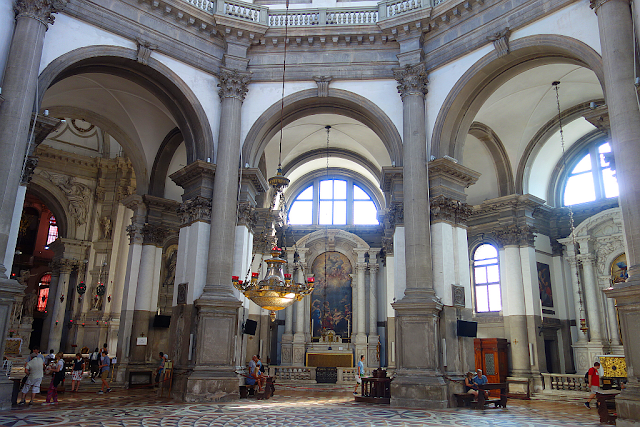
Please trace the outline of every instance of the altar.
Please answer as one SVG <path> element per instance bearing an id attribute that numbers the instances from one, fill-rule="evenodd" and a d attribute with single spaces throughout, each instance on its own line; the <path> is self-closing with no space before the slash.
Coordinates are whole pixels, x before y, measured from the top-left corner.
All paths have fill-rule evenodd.
<path id="1" fill-rule="evenodd" d="M 349 343 L 343 343 L 341 337 L 332 330 L 324 332 L 319 342 L 307 344 L 305 365 L 308 367 L 353 367 L 353 352 Z"/>

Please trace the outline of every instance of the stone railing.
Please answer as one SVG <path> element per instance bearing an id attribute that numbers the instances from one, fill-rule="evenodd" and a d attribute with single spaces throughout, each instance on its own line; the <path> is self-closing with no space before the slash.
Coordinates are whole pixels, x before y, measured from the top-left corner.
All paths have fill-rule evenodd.
<path id="1" fill-rule="evenodd" d="M 215 1 L 207 0 L 182 0 L 204 11 L 212 14 L 215 8 Z"/>
<path id="2" fill-rule="evenodd" d="M 274 378 L 279 381 L 301 381 L 308 382 L 312 381 L 315 382 L 316 375 L 316 371 L 315 367 L 293 367 L 273 366 L 274 371 L 273 374 Z"/>
<path id="3" fill-rule="evenodd" d="M 418 9 L 431 7 L 431 2 L 442 2 L 446 0 L 386 0 L 379 2 L 377 6 L 373 6 L 329 8 L 289 10 L 287 14 L 284 9 L 271 9 L 237 0 L 182 0 L 204 11 L 209 13 L 233 17 L 238 19 L 267 25 L 271 27 L 284 27 L 287 22 L 289 26 L 295 27 L 314 26 L 372 25 L 382 20 L 395 17 Z"/>
<path id="4" fill-rule="evenodd" d="M 552 393 L 555 391 L 571 391 L 588 392 L 590 390 L 583 376 L 585 375 L 573 374 L 542 373 L 544 381 L 544 393 Z"/>

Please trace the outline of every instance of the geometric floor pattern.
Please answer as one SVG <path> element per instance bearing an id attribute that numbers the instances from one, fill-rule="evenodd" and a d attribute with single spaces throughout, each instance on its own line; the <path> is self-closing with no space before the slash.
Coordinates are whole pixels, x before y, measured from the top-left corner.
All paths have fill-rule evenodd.
<path id="1" fill-rule="evenodd" d="M 380 426 L 418 426 L 529 427 L 558 426 L 571 427 L 600 425 L 596 411 L 585 409 L 580 401 L 571 402 L 509 401 L 506 409 L 489 409 L 482 411 L 468 409 L 424 410 L 393 408 L 386 406 L 357 403 L 353 401 L 350 387 L 340 387 L 330 390 L 301 390 L 279 387 L 275 396 L 265 402 L 247 399 L 226 403 L 184 403 L 157 397 L 152 391 L 122 391 L 104 395 L 89 393 L 68 394 L 60 395 L 58 405 L 42 406 L 42 397 L 32 406 L 0 412 L 0 426 L 13 427 L 32 426 L 99 427 L 153 427 L 266 426 L 270 427 L 287 426 L 337 426 L 341 427 Z"/>

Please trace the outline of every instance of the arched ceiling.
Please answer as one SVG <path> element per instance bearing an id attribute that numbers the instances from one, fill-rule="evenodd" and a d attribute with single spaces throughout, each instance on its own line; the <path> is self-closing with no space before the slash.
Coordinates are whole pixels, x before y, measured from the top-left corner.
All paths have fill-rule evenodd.
<path id="1" fill-rule="evenodd" d="M 68 77 L 54 84 L 46 91 L 42 105 L 42 109 L 71 108 L 79 114 L 85 111 L 101 116 L 118 126 L 120 131 L 124 132 L 133 146 L 128 146 L 126 141 L 119 140 L 128 156 L 140 159 L 147 169 L 147 175 L 151 170 L 156 153 L 164 138 L 170 130 L 176 127 L 176 121 L 162 103 L 147 90 L 133 82 L 115 75 L 98 73 L 86 73 Z M 116 133 L 105 127 L 106 132 Z"/>
<path id="2" fill-rule="evenodd" d="M 495 90 L 479 110 L 474 120 L 490 127 L 498 136 L 502 142 L 509 157 L 514 177 L 528 145 L 537 132 L 558 115 L 555 92 L 551 82 L 559 81 L 560 106 L 562 111 L 579 104 L 603 97 L 602 89 L 595 73 L 587 68 L 570 64 L 547 64 L 523 72 L 505 83 Z M 557 133 L 538 142 L 541 146 L 534 159 L 529 160 L 536 166 L 526 173 L 524 191 L 546 200 L 547 196 L 546 192 L 551 172 L 561 157 L 562 150 Z M 594 129 L 586 120 L 579 118 L 570 123 L 565 123 L 565 148 L 568 148 L 579 139 Z M 472 186 L 467 190 L 470 200 L 481 201 L 489 195 L 486 188 Z M 469 157 L 465 146 L 464 162 L 465 166 L 480 171 L 487 166 L 478 165 L 471 151 Z M 466 140 L 473 145 L 473 137 L 469 135 Z"/>
<path id="3" fill-rule="evenodd" d="M 327 133 L 325 127 L 330 124 L 329 147 L 333 151 L 348 153 L 348 159 L 331 154 L 329 166 L 333 168 L 344 168 L 353 170 L 370 180 L 375 187 L 379 187 L 379 176 L 375 176 L 371 169 L 379 170 L 384 166 L 391 166 L 391 161 L 386 148 L 379 137 L 369 128 L 358 121 L 341 115 L 333 114 L 315 114 L 296 120 L 284 128 L 282 142 L 282 166 L 288 170 L 287 175 L 292 181 L 316 170 L 326 168 L 326 159 L 322 156 L 305 158 L 306 153 L 320 151 L 327 148 Z M 278 163 L 278 153 L 280 138 L 279 131 L 271 140 L 265 150 L 265 156 L 268 175 L 275 174 Z M 368 162 L 369 168 L 362 166 Z"/>

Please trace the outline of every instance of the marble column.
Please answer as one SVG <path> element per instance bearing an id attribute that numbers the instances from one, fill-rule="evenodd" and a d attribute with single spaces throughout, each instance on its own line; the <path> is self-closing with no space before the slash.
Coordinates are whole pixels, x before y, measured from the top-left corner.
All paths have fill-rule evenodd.
<path id="1" fill-rule="evenodd" d="M 609 327 L 609 337 L 611 345 L 620 345 L 620 337 L 618 323 L 617 310 L 613 299 L 607 297 L 606 301 L 608 314 L 607 319 Z"/>
<path id="2" fill-rule="evenodd" d="M 598 296 L 599 288 L 596 279 L 594 266 L 595 256 L 590 254 L 579 255 L 579 259 L 583 267 L 583 272 L 586 304 L 587 322 L 589 329 L 589 341 L 598 343 L 602 342 L 601 308 Z"/>
<path id="3" fill-rule="evenodd" d="M 581 286 L 578 282 L 578 266 L 574 254 L 573 244 L 568 244 L 568 247 L 566 259 L 569 265 L 571 285 L 573 292 L 573 297 L 576 320 L 576 343 L 582 343 L 588 341 L 588 338 L 585 332 L 580 329 L 580 319 L 587 314 L 586 313 L 583 306 L 584 302 L 583 293 Z"/>
<path id="4" fill-rule="evenodd" d="M 368 366 L 377 368 L 380 364 L 380 356 L 378 352 L 378 346 L 379 338 L 377 324 L 378 319 L 377 300 L 377 274 L 379 269 L 379 265 L 375 263 L 370 263 L 368 267 L 369 273 L 369 281 L 370 285 L 369 294 L 369 324 L 368 347 L 368 353 L 367 358 Z"/>
<path id="5" fill-rule="evenodd" d="M 48 338 L 47 349 L 53 349 L 56 353 L 62 350 L 60 346 L 64 324 L 64 319 L 67 305 L 66 298 L 69 298 L 68 292 L 69 286 L 69 282 L 72 269 L 76 266 L 72 260 L 64 259 L 58 259 L 53 262 L 58 264 L 59 276 L 58 282 L 56 288 L 55 294 L 49 293 L 49 299 L 52 303 L 51 322 L 49 329 L 49 334 Z M 64 296 L 64 300 L 60 301 L 62 296 Z"/>
<path id="6" fill-rule="evenodd" d="M 308 302 L 307 298 L 294 303 L 295 307 L 295 313 L 296 317 L 295 322 L 295 333 L 293 337 L 292 354 L 292 364 L 295 366 L 305 366 L 306 343 L 305 330 L 304 328 L 305 324 L 305 306 Z M 304 280 L 303 275 L 303 268 L 297 268 L 293 276 L 299 284 Z"/>
<path id="7" fill-rule="evenodd" d="M 49 25 L 54 23 L 53 14 L 66 6 L 67 0 L 19 0 L 15 3 L 16 21 L 2 84 L 4 101 L 0 110 L 0 150 L 3 154 L 3 161 L 0 167 L 0 230 L 0 279 L 8 279 L 8 273 L 4 264 L 7 251 L 13 252 L 14 248 L 8 248 L 9 235 L 24 161 L 29 141 L 29 133 L 36 92 L 38 75 L 45 34 Z M 0 325 L 0 329 L 4 331 L 6 325 Z"/>
<path id="8" fill-rule="evenodd" d="M 606 98 L 611 126 L 611 143 L 616 162 L 616 174 L 620 191 L 619 202 L 623 217 L 629 277 L 626 282 L 617 283 L 611 290 L 607 292 L 607 296 L 616 299 L 620 319 L 629 380 L 626 389 L 615 398 L 618 417 L 615 423 L 619 426 L 640 426 L 640 343 L 635 335 L 640 328 L 640 217 L 637 213 L 637 209 L 640 204 L 640 187 L 636 184 L 640 178 L 640 170 L 637 166 L 640 159 L 640 112 L 637 105 L 637 93 L 634 85 L 635 69 L 635 52 L 633 26 L 628 0 L 590 0 L 598 18 L 606 92 Z"/>
<path id="9" fill-rule="evenodd" d="M 233 252 L 229 246 L 235 241 L 237 201 L 241 139 L 241 107 L 248 89 L 249 73 L 222 68 L 217 75 L 221 103 L 220 126 L 216 162 L 216 173 L 213 185 L 213 201 L 211 211 L 211 220 L 206 282 L 202 295 L 194 302 L 199 311 L 195 355 L 195 369 L 187 378 L 182 397 L 188 401 L 205 401 L 238 395 L 238 379 L 234 371 L 234 346 L 236 341 L 238 309 L 241 305 L 232 290 L 231 279 L 233 267 Z"/>
<path id="10" fill-rule="evenodd" d="M 366 342 L 366 304 L 365 281 L 365 275 L 368 268 L 367 264 L 363 262 L 356 263 L 357 302 L 357 321 L 356 342 Z"/>
<path id="11" fill-rule="evenodd" d="M 45 317 L 43 322 L 42 333 L 40 343 L 40 347 L 43 352 L 46 351 L 48 354 L 49 347 L 47 347 L 49 343 L 49 336 L 54 305 L 53 295 L 57 294 L 57 290 L 60 274 L 59 263 L 55 262 L 51 262 L 51 278 L 47 303 L 45 310 Z"/>
<path id="12" fill-rule="evenodd" d="M 404 178 L 403 184 L 404 204 L 406 287 L 403 298 L 393 304 L 396 314 L 396 333 L 397 375 L 391 386 L 391 406 L 437 408 L 447 407 L 446 385 L 439 367 L 439 333 L 437 329 L 438 316 L 442 308 L 441 302 L 437 300 L 433 286 L 431 258 L 430 213 L 427 167 L 425 112 L 425 100 L 427 77 L 424 62 L 394 70 L 403 104 L 403 156 Z"/>

